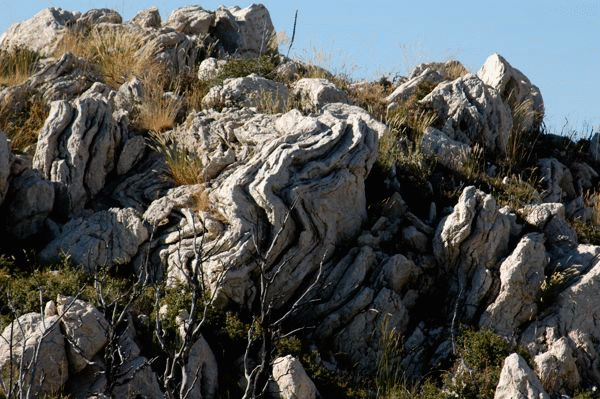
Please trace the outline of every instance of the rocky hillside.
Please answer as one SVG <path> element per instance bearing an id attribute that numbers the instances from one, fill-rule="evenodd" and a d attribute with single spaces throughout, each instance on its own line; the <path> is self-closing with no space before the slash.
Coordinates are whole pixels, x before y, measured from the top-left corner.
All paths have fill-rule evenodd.
<path id="1" fill-rule="evenodd" d="M 279 54 L 269 13 L 263 5 L 207 11 L 196 5 L 178 9 L 164 22 L 156 8 L 143 10 L 127 23 L 113 10 L 95 9 L 82 14 L 49 7 L 0 36 L 0 178 L 0 386 L 3 397 L 296 398 L 596 398 L 600 375 L 600 189 L 600 135 L 578 140 L 553 134 L 544 127 L 544 103 L 539 89 L 499 54 L 491 54 L 479 71 L 470 73 L 457 60 L 419 65 L 409 76 L 361 83 Z"/>

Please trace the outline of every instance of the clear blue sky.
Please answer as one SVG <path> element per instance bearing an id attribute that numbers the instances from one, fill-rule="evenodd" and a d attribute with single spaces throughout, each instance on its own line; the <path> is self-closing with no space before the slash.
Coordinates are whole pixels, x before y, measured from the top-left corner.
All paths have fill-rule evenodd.
<path id="1" fill-rule="evenodd" d="M 295 10 L 299 9 L 295 43 L 290 55 L 306 59 L 319 59 L 333 71 L 347 73 L 356 79 L 376 79 L 382 75 L 405 74 L 410 67 L 424 61 L 441 61 L 451 58 L 459 59 L 471 72 L 476 72 L 490 54 L 498 52 L 531 79 L 540 89 L 546 105 L 546 123 L 553 132 L 560 132 L 567 117 L 571 129 L 582 130 L 584 125 L 598 130 L 600 125 L 600 2 L 537 0 L 461 0 L 454 2 L 431 0 L 409 1 L 305 0 L 301 1 L 265 0 L 277 31 L 285 31 L 291 36 Z M 4 32 L 12 22 L 29 18 L 42 8 L 53 6 L 71 10 L 86 11 L 91 8 L 106 7 L 116 9 L 127 21 L 139 10 L 152 5 L 159 7 L 163 20 L 167 19 L 173 9 L 191 3 L 183 0 L 27 0 L 13 1 L 3 0 L 0 22 L 0 31 Z M 214 11 L 220 4 L 246 6 L 251 2 L 232 2 L 228 1 L 204 1 L 197 4 Z"/>

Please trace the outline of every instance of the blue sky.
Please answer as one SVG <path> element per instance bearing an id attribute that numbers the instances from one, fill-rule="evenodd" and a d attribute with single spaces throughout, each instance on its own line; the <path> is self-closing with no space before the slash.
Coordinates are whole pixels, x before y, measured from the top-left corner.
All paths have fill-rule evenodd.
<path id="1" fill-rule="evenodd" d="M 546 123 L 552 133 L 560 133 L 567 119 L 570 129 L 582 131 L 587 127 L 596 130 L 600 127 L 600 3 L 542 0 L 461 0 L 454 2 L 432 0 L 410 1 L 370 1 L 344 0 L 328 1 L 305 0 L 301 1 L 265 0 L 277 31 L 285 31 L 291 37 L 295 9 L 299 10 L 295 41 L 291 56 L 320 62 L 335 72 L 349 74 L 355 79 L 376 79 L 383 75 L 406 74 L 410 67 L 424 61 L 441 61 L 452 58 L 458 59 L 474 74 L 490 54 L 498 52 L 526 75 L 540 88 L 546 107 Z M 118 11 L 128 20 L 138 11 L 151 5 L 158 6 L 164 21 L 174 9 L 191 3 L 183 0 L 21 0 L 16 2 L 4 2 L 0 20 L 0 31 L 5 31 L 12 22 L 29 18 L 42 8 L 53 6 L 71 10 L 86 11 L 91 8 L 109 7 Z M 220 4 L 247 6 L 250 2 L 204 1 L 197 4 L 214 11 Z"/>

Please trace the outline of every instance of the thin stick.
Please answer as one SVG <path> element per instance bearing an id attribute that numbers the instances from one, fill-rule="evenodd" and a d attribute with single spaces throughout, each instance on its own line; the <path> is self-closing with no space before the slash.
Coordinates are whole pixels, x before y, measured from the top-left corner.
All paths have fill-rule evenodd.
<path id="1" fill-rule="evenodd" d="M 296 10 L 295 14 L 295 18 L 294 22 L 293 31 L 292 37 L 290 43 L 286 57 L 289 58 L 289 54 L 295 38 L 296 29 L 296 25 L 297 21 L 298 10 Z"/>

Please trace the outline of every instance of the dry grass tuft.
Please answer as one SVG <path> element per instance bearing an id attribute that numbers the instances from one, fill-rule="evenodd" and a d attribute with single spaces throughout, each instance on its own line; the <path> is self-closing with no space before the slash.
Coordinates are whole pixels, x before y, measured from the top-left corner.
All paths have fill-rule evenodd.
<path id="1" fill-rule="evenodd" d="M 154 81 L 148 78 L 141 80 L 143 95 L 143 99 L 132 119 L 133 125 L 140 129 L 155 132 L 161 132 L 170 129 L 174 126 L 176 117 L 181 106 L 182 101 L 178 95 L 179 89 L 176 89 L 173 94 L 166 94 L 164 91 L 165 84 L 164 80 L 160 76 Z"/>
<path id="2" fill-rule="evenodd" d="M 201 183 L 205 180 L 203 164 L 199 154 L 194 153 L 178 144 L 177 141 L 171 138 L 167 135 L 152 131 L 151 136 L 152 143 L 150 145 L 154 150 L 163 154 L 171 176 L 177 185 L 191 185 Z"/>
<path id="3" fill-rule="evenodd" d="M 24 151 L 30 146 L 37 142 L 39 132 L 44 124 L 49 112 L 49 107 L 43 99 L 38 96 L 34 96 L 28 100 L 27 105 L 22 112 L 15 113 L 8 103 L 0 104 L 0 130 L 4 131 L 12 142 L 12 149 L 18 151 Z"/>
<path id="4" fill-rule="evenodd" d="M 24 48 L 16 48 L 10 51 L 0 50 L 0 86 L 12 86 L 22 84 L 32 75 L 35 65 L 40 58 L 40 56 L 34 51 Z"/>
<path id="5" fill-rule="evenodd" d="M 98 70 L 104 77 L 104 82 L 115 90 L 121 85 L 136 76 L 141 79 L 147 78 L 149 79 L 164 75 L 164 68 L 155 57 L 158 50 L 156 43 L 148 39 L 141 32 L 125 27 L 96 27 L 85 33 L 70 31 L 64 35 L 55 54 L 57 57 L 69 51 L 87 60 L 96 66 Z"/>

